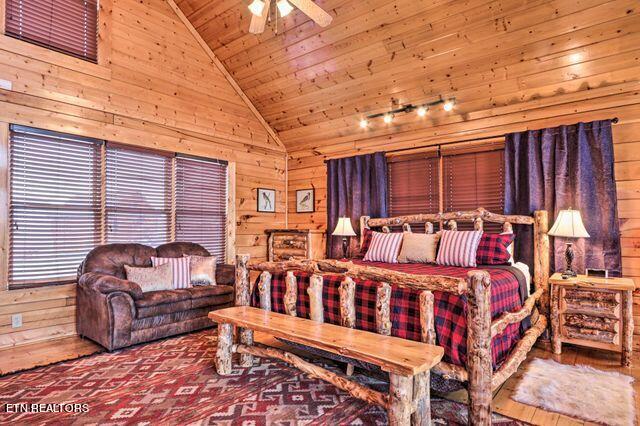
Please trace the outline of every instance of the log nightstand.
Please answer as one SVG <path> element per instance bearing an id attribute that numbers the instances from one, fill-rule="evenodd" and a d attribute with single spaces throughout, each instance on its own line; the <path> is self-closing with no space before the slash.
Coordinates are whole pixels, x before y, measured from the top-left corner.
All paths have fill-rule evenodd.
<path id="1" fill-rule="evenodd" d="M 630 366 L 632 351 L 633 325 L 632 294 L 635 288 L 633 280 L 626 278 L 608 278 L 590 277 L 582 275 L 564 280 L 560 273 L 555 273 L 549 279 L 551 295 L 551 311 L 552 349 L 555 354 L 560 354 L 562 342 L 569 343 L 588 347 L 620 352 L 623 366 Z"/>

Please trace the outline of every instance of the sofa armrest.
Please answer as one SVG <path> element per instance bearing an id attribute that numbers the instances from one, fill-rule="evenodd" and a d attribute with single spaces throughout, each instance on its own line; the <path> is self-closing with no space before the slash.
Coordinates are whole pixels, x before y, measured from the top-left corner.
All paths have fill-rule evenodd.
<path id="1" fill-rule="evenodd" d="M 216 265 L 216 283 L 220 285 L 229 285 L 233 286 L 235 283 L 235 265 L 221 264 Z"/>
<path id="2" fill-rule="evenodd" d="M 121 292 L 126 293 L 134 299 L 142 298 L 143 294 L 141 287 L 137 283 L 127 280 L 123 280 L 113 276 L 99 273 L 90 272 L 82 275 L 78 282 L 80 286 L 85 286 L 103 294 L 107 294 L 115 292 Z"/>

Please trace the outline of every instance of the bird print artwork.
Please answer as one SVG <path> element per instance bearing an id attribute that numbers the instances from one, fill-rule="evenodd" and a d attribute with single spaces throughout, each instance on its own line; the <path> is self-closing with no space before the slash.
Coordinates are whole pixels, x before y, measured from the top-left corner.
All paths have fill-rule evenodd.
<path id="1" fill-rule="evenodd" d="M 297 194 L 297 207 L 296 211 L 299 213 L 310 212 L 314 212 L 314 193 L 313 189 L 306 189 L 304 190 L 298 190 L 296 196 Z"/>
<path id="2" fill-rule="evenodd" d="M 257 200 L 258 208 L 258 212 L 275 212 L 275 197 L 276 195 L 275 190 L 269 189 L 258 188 Z"/>
<path id="3" fill-rule="evenodd" d="M 270 197 L 267 193 L 263 192 L 262 194 L 264 206 L 265 206 L 265 210 L 271 210 L 272 206 L 272 202 Z"/>

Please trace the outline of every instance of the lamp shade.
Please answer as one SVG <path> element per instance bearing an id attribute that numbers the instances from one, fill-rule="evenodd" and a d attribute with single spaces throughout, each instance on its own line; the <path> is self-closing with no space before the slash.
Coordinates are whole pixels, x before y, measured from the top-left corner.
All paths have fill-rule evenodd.
<path id="1" fill-rule="evenodd" d="M 579 210 L 566 209 L 568 210 L 561 210 L 552 228 L 548 233 L 549 235 L 558 237 L 575 238 L 588 238 L 590 235 L 585 228 Z"/>
<path id="2" fill-rule="evenodd" d="M 338 236 L 355 236 L 356 234 L 354 231 L 349 217 L 340 217 L 337 224 L 335 229 L 331 235 Z"/>

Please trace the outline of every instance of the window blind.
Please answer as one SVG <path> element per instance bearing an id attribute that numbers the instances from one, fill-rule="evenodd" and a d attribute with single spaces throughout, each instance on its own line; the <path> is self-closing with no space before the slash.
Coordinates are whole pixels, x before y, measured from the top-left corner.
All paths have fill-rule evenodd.
<path id="1" fill-rule="evenodd" d="M 389 184 L 389 200 L 391 216 L 398 216 L 422 213 L 437 213 L 439 209 L 439 195 L 438 174 L 439 162 L 436 152 L 392 157 L 388 159 Z"/>
<path id="2" fill-rule="evenodd" d="M 108 144 L 106 151 L 106 238 L 108 243 L 125 243 L 136 242 L 154 247 L 170 241 L 172 175 L 171 170 L 171 157 L 167 154 L 129 148 Z"/>
<path id="3" fill-rule="evenodd" d="M 20 126 L 11 126 L 10 137 L 10 194 L 9 219 L 10 223 L 9 276 L 9 285 L 11 289 L 23 287 L 38 282 L 64 282 L 73 280 L 78 266 L 88 252 L 99 242 L 100 191 L 100 141 Z"/>
<path id="4" fill-rule="evenodd" d="M 98 14 L 98 0 L 6 0 L 6 35 L 69 54 L 82 59 L 97 62 L 97 36 Z"/>
<path id="5" fill-rule="evenodd" d="M 473 210 L 479 207 L 483 207 L 492 212 L 503 213 L 504 209 L 504 149 L 497 150 L 446 155 L 443 159 L 444 199 L 445 211 Z M 485 229 L 492 232 L 500 232 L 500 225 L 486 223 Z M 473 225 L 469 223 L 459 222 L 459 229 L 472 229 Z"/>
<path id="6" fill-rule="evenodd" d="M 227 210 L 227 164 L 222 162 L 202 160 L 189 157 L 177 156 L 176 161 L 176 241 L 182 241 L 195 242 L 205 247 L 212 255 L 217 256 L 219 264 L 225 260 Z"/>

